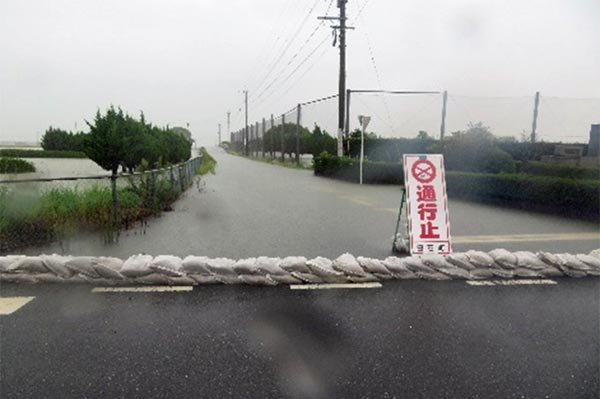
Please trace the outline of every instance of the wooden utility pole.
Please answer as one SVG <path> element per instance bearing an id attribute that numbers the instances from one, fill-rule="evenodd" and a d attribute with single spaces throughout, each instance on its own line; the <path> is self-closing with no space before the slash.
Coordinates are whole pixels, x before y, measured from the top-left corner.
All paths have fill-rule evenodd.
<path id="1" fill-rule="evenodd" d="M 539 106 L 540 93 L 536 92 L 535 96 L 533 118 L 531 136 L 531 143 L 535 143 L 537 138 L 536 136 L 537 122 Z"/>
<path id="2" fill-rule="evenodd" d="M 271 160 L 275 159 L 274 158 L 274 142 L 275 130 L 274 117 L 272 113 L 270 118 L 271 122 L 271 126 L 270 131 L 271 131 L 270 140 L 270 148 Z"/>
<path id="3" fill-rule="evenodd" d="M 447 107 L 447 91 L 443 91 L 442 104 L 441 124 L 440 129 L 440 140 L 443 146 L 444 139 L 445 135 L 446 113 Z"/>
<path id="4" fill-rule="evenodd" d="M 254 147 L 255 151 L 255 155 L 258 159 L 259 151 L 259 122 L 256 122 L 254 131 L 255 133 L 255 143 Z"/>
<path id="5" fill-rule="evenodd" d="M 281 134 L 281 159 L 282 163 L 285 162 L 285 157 L 284 159 L 285 153 L 285 114 L 282 114 Z"/>
<path id="6" fill-rule="evenodd" d="M 218 143 L 220 147 L 221 144 L 221 124 L 218 124 Z"/>
<path id="7" fill-rule="evenodd" d="M 323 20 L 336 20 L 340 24 L 332 27 L 334 30 L 339 31 L 339 70 L 338 93 L 338 123 L 337 146 L 337 156 L 343 156 L 343 145 L 345 118 L 346 96 L 346 30 L 354 28 L 346 26 L 346 5 L 348 0 L 337 0 L 337 6 L 339 9 L 339 17 L 323 16 L 317 18 Z"/>
<path id="8" fill-rule="evenodd" d="M 248 91 L 244 89 L 245 101 L 245 128 L 244 139 L 245 143 L 244 150 L 245 155 L 248 156 L 249 154 L 249 140 L 248 133 L 249 135 L 248 116 Z"/>
<path id="9" fill-rule="evenodd" d="M 230 142 L 234 141 L 232 139 L 231 141 L 230 121 L 230 117 L 231 113 L 229 110 L 227 113 L 227 136 L 225 137 L 230 137 Z"/>
<path id="10" fill-rule="evenodd" d="M 301 104 L 297 104 L 297 117 L 295 134 L 296 138 L 296 164 L 299 165 L 300 163 L 300 134 L 301 112 Z"/>
<path id="11" fill-rule="evenodd" d="M 266 123 L 265 118 L 262 118 L 262 134 L 261 139 L 262 153 L 262 157 L 265 158 L 265 137 Z"/>

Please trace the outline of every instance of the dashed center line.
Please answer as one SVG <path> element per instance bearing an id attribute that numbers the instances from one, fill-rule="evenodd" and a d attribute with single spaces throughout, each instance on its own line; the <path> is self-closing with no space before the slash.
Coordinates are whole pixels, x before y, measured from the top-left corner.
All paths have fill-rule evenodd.
<path id="1" fill-rule="evenodd" d="M 36 298 L 32 296 L 30 297 L 0 297 L 0 315 L 9 315 L 13 313 L 34 299 Z"/>
<path id="2" fill-rule="evenodd" d="M 92 293 L 108 293 L 131 292 L 184 292 L 193 290 L 193 286 L 145 286 L 143 287 L 96 287 L 92 289 Z"/>
<path id="3" fill-rule="evenodd" d="M 558 282 L 549 279 L 518 279 L 514 280 L 487 280 L 471 281 L 473 280 L 466 281 L 467 284 L 473 286 L 507 286 L 530 285 L 557 285 Z"/>
<path id="4" fill-rule="evenodd" d="M 382 287 L 382 284 L 378 282 L 370 282 L 366 283 L 340 283 L 318 284 L 294 284 L 290 285 L 290 290 L 310 290 L 333 289 L 357 289 L 374 288 L 378 288 Z"/>

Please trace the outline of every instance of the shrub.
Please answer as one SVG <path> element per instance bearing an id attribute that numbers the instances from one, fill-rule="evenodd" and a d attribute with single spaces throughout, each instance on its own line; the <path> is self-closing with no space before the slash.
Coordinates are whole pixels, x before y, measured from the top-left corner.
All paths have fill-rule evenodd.
<path id="1" fill-rule="evenodd" d="M 534 161 L 530 161 L 528 162 L 523 162 L 518 165 L 518 172 L 530 175 L 543 176 L 550 176 L 575 179 L 600 179 L 600 169 L 596 168 L 589 168 L 567 165 L 556 164 Z"/>
<path id="2" fill-rule="evenodd" d="M 31 172 L 35 172 L 35 166 L 30 162 L 21 159 L 15 158 L 0 158 L 0 173 L 4 174 L 21 173 Z"/>
<path id="3" fill-rule="evenodd" d="M 582 217 L 591 217 L 595 220 L 600 219 L 600 181 L 541 176 L 531 176 L 520 174 L 498 174 L 448 171 L 446 175 L 448 195 L 452 197 L 536 210 L 549 211 L 558 214 Z M 358 183 L 359 175 L 358 161 L 348 158 L 340 158 L 325 152 L 313 159 L 315 175 L 325 176 Z M 371 183 L 403 184 L 403 174 L 402 165 L 397 163 L 364 162 L 363 182 Z"/>

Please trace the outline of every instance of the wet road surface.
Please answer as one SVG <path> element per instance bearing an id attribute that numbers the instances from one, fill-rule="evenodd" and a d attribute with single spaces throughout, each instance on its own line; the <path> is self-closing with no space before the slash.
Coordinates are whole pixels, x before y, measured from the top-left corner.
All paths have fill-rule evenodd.
<path id="1" fill-rule="evenodd" d="M 104 244 L 102 235 L 80 235 L 63 243 L 33 248 L 25 251 L 30 254 L 61 252 L 76 255 L 111 255 L 125 257 L 135 253 L 221 256 L 236 258 L 261 255 L 278 256 L 296 255 L 336 257 L 344 252 L 380 258 L 390 255 L 401 193 L 399 186 L 367 185 L 363 186 L 314 176 L 311 171 L 285 168 L 226 154 L 220 149 L 211 149 L 218 162 L 217 175 L 204 178 L 201 189 L 192 186 L 174 206 L 174 210 L 149 220 L 147 226 L 134 228 L 123 233 L 118 244 Z M 524 250 L 581 253 L 600 247 L 600 236 L 598 223 L 450 199 L 449 207 L 454 250 L 506 248 L 510 250 Z"/>

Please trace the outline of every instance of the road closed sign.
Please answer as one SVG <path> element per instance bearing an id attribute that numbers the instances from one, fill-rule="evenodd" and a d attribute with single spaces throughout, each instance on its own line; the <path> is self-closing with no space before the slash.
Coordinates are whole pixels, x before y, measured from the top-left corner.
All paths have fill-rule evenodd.
<path id="1" fill-rule="evenodd" d="M 405 154 L 403 159 L 410 243 L 411 254 L 451 254 L 451 242 L 443 157 L 441 154 Z"/>

